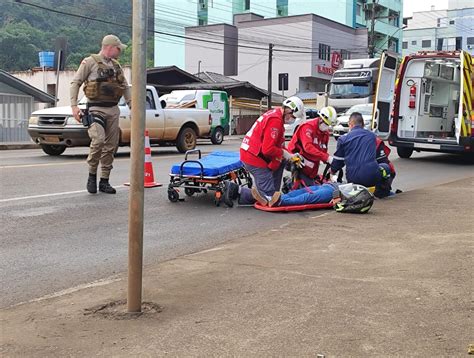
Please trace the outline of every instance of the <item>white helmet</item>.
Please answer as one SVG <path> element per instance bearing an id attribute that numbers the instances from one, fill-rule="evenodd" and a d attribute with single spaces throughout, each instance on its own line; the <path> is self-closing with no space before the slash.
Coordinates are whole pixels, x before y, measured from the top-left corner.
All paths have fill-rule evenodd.
<path id="1" fill-rule="evenodd" d="M 325 123 L 329 126 L 335 124 L 337 117 L 337 113 L 335 109 L 331 106 L 326 106 L 328 107 L 323 107 L 319 112 L 320 117 L 323 121 Z"/>
<path id="2" fill-rule="evenodd" d="M 283 106 L 286 107 L 290 108 L 292 111 L 294 116 L 303 120 L 306 119 L 305 111 L 303 102 L 302 101 L 299 97 L 293 96 L 292 96 L 283 101 Z"/>

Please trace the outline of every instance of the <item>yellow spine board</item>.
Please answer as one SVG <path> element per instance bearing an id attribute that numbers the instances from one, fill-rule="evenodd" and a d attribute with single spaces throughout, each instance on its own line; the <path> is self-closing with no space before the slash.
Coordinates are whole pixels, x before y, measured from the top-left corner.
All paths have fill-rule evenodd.
<path id="1" fill-rule="evenodd" d="M 471 135 L 472 125 L 471 121 L 474 115 L 472 106 L 473 98 L 473 80 L 472 76 L 473 72 L 473 60 L 470 54 L 465 51 L 461 52 L 463 66 L 462 67 L 463 92 L 462 95 L 462 114 L 463 118 L 461 122 L 461 136 L 465 137 Z"/>

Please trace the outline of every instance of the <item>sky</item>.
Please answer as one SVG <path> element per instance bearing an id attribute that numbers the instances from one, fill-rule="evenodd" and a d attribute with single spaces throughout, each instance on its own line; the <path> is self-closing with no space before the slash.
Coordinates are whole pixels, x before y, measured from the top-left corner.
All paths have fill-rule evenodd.
<path id="1" fill-rule="evenodd" d="M 403 0 L 403 17 L 411 17 L 413 12 L 422 11 L 426 11 L 431 9 L 431 5 L 434 5 L 436 10 L 442 10 L 448 8 L 448 0 L 417 0 L 419 1 L 413 0 Z"/>

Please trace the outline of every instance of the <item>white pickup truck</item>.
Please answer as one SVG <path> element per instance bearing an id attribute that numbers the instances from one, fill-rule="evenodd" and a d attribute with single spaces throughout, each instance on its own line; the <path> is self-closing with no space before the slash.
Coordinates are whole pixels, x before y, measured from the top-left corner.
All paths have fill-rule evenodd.
<path id="1" fill-rule="evenodd" d="M 166 102 L 159 100 L 159 96 L 155 87 L 147 85 L 146 90 L 146 127 L 149 132 L 151 144 L 166 145 L 176 145 L 177 149 L 182 153 L 195 148 L 198 137 L 210 137 L 212 119 L 210 111 L 206 109 L 187 108 L 171 109 L 166 109 Z M 56 156 L 62 154 L 67 147 L 88 146 L 90 141 L 86 128 L 72 117 L 72 111 L 70 107 L 56 107 L 33 112 L 29 120 L 28 132 L 34 142 L 39 144 L 45 153 Z M 130 146 L 131 131 L 130 110 L 123 100 L 119 103 L 120 113 L 120 137 L 119 146 Z M 83 98 L 79 104 L 79 108 L 85 108 L 87 99 Z"/>

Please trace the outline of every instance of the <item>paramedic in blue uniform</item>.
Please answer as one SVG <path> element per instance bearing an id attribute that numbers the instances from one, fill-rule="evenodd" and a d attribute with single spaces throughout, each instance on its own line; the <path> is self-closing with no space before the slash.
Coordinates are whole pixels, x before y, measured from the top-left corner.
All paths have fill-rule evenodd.
<path id="1" fill-rule="evenodd" d="M 381 168 L 377 160 L 377 138 L 374 133 L 364 128 L 364 120 L 362 116 L 359 112 L 353 112 L 349 119 L 349 125 L 350 131 L 345 135 L 340 137 L 337 143 L 337 148 L 334 154 L 331 166 L 331 174 L 335 174 L 346 165 L 346 178 L 348 182 L 362 185 L 367 187 L 380 186 L 384 180 L 384 170 L 389 168 Z"/>

